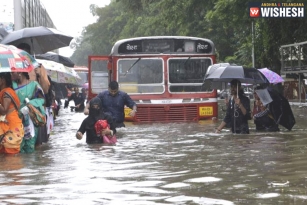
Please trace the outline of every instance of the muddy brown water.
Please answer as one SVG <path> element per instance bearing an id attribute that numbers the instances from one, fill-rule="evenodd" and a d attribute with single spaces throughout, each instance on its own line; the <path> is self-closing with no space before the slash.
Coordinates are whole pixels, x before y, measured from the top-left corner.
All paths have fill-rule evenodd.
<path id="1" fill-rule="evenodd" d="M 220 112 L 219 122 L 205 121 L 197 123 L 161 123 L 137 125 L 127 122 L 126 127 L 118 130 L 118 141 L 117 146 L 87 145 L 84 139 L 78 140 L 74 137 L 75 133 L 85 116 L 81 113 L 71 113 L 69 109 L 61 110 L 49 141 L 32 154 L 0 155 L 0 204 L 131 204 L 139 205 L 162 204 L 220 204 L 224 205 L 233 204 L 291 204 L 300 205 L 307 204 L 307 157 L 306 153 L 307 149 L 307 107 L 300 105 L 292 106 L 297 122 L 292 131 L 288 131 L 280 126 L 281 131 L 276 133 L 255 133 L 254 126 L 251 121 L 251 135 L 233 135 L 226 129 L 220 134 L 214 134 L 213 131 L 223 117 L 223 112 Z"/>

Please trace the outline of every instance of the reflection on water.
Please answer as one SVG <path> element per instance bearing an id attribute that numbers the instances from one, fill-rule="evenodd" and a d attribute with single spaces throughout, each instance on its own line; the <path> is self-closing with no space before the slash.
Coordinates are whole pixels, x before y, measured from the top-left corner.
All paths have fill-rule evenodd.
<path id="1" fill-rule="evenodd" d="M 295 106 L 293 110 L 296 117 L 297 123 L 291 132 L 284 129 L 277 133 L 256 133 L 251 121 L 251 135 L 233 135 L 228 131 L 224 131 L 220 134 L 213 134 L 214 128 L 221 122 L 180 123 L 140 125 L 134 125 L 128 122 L 126 128 L 120 128 L 118 135 L 118 141 L 117 146 L 87 145 L 84 138 L 80 141 L 74 137 L 76 131 L 85 116 L 81 113 L 71 113 L 68 109 L 62 110 L 57 120 L 56 125 L 49 142 L 41 147 L 34 154 L 0 155 L 0 202 L 10 204 L 134 204 L 140 205 L 157 204 L 294 204 L 307 204 L 306 186 L 307 168 L 306 146 L 307 142 L 305 122 L 307 118 L 306 111 L 307 107 L 301 107 Z"/>

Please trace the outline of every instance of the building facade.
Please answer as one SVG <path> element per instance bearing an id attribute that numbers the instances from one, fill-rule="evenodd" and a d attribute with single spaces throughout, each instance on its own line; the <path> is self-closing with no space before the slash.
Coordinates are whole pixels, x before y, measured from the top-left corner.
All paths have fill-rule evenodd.
<path id="1" fill-rule="evenodd" d="M 56 28 L 54 24 L 47 11 L 43 5 L 40 0 L 14 0 L 14 30 L 18 30 L 27 27 L 32 27 L 43 26 L 51 28 Z"/>

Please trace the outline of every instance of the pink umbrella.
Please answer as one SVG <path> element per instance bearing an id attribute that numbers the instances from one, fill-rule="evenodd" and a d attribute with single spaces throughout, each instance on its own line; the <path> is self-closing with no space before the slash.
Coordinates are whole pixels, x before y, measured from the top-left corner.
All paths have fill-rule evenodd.
<path id="1" fill-rule="evenodd" d="M 89 86 L 88 83 L 84 83 L 82 87 L 86 89 L 88 89 Z"/>
<path id="2" fill-rule="evenodd" d="M 273 71 L 270 70 L 266 68 L 261 68 L 263 69 L 258 69 L 268 80 L 271 84 L 275 84 L 284 82 L 284 79 L 279 75 Z"/>

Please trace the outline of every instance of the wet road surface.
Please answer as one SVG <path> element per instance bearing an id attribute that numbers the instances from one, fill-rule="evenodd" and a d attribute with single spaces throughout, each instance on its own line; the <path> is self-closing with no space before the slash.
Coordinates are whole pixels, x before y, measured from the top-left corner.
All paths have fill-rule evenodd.
<path id="1" fill-rule="evenodd" d="M 86 145 L 85 139 L 77 140 L 75 134 L 85 116 L 81 113 L 71 113 L 69 109 L 61 110 L 49 141 L 32 154 L 0 155 L 0 198 L 1 204 L 129 204 L 141 205 L 160 204 L 271 204 L 291 204 L 300 205 L 307 204 L 307 154 L 307 130 L 306 126 L 307 116 L 307 106 L 292 106 L 297 122 L 292 131 L 288 131 L 280 126 L 281 131 L 276 133 L 255 133 L 254 126 L 250 121 L 251 135 L 234 135 L 225 129 L 221 134 L 213 134 L 214 129 L 220 122 L 224 112 L 220 112 L 219 122 L 205 121 L 197 123 L 176 123 L 164 124 L 160 123 L 140 125 L 126 123 L 126 128 L 118 129 L 118 142 L 116 146 L 93 145 Z"/>

